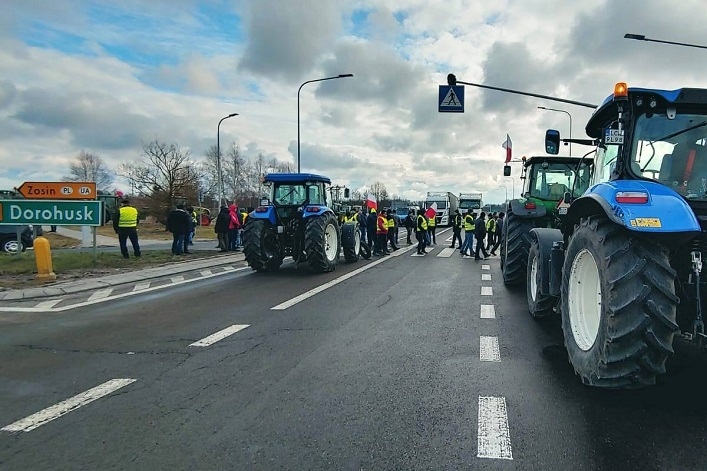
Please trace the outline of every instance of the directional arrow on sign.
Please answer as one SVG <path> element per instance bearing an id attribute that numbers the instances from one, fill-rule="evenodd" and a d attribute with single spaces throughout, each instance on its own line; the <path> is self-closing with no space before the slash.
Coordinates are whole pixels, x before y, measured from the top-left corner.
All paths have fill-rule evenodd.
<path id="1" fill-rule="evenodd" d="M 60 199 L 69 200 L 87 200 L 96 199 L 97 191 L 95 182 L 25 182 L 16 189 L 23 196 L 28 199 L 51 199 L 56 200 Z"/>

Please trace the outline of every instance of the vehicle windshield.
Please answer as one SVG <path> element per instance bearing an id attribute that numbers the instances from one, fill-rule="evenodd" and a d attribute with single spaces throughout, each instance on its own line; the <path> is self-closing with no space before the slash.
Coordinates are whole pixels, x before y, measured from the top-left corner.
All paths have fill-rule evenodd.
<path id="1" fill-rule="evenodd" d="M 438 211 L 439 210 L 448 208 L 447 207 L 447 202 L 445 201 L 428 201 L 427 204 L 429 208 L 433 203 L 436 203 Z"/>
<path id="2" fill-rule="evenodd" d="M 480 207 L 480 201 L 478 200 L 464 200 L 460 202 L 459 207 L 461 209 L 479 209 Z"/>
<path id="3" fill-rule="evenodd" d="M 589 166 L 589 162 L 583 162 L 579 169 L 579 179 L 576 185 L 573 187 L 575 176 L 576 163 L 569 164 L 561 162 L 548 162 L 547 166 L 543 165 L 533 165 L 529 189 L 529 195 L 536 198 L 555 201 L 558 201 L 563 198 L 565 192 L 572 192 L 574 197 L 581 196 L 587 189 L 590 182 L 591 174 Z"/>
<path id="4" fill-rule="evenodd" d="M 633 138 L 631 169 L 635 174 L 644 178 L 654 180 L 672 188 L 689 199 L 707 200 L 707 116 L 700 114 L 677 114 L 674 119 L 668 119 L 665 114 L 655 114 L 650 117 L 644 114 L 638 118 Z"/>

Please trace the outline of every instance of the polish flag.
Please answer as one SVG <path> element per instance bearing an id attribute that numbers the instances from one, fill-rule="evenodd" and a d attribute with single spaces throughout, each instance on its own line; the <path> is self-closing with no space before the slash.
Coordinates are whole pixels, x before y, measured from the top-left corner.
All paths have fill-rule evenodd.
<path id="1" fill-rule="evenodd" d="M 511 161 L 512 153 L 512 142 L 510 137 L 507 133 L 507 138 L 506 140 L 502 145 L 503 148 L 506 149 L 506 158 L 505 163 L 507 163 Z"/>
<path id="2" fill-rule="evenodd" d="M 436 203 L 432 203 L 432 205 L 425 211 L 425 215 L 429 218 L 435 217 L 436 215 L 437 209 L 437 205 Z"/>
<path id="3" fill-rule="evenodd" d="M 375 196 L 371 194 L 367 194 L 369 195 L 366 198 L 366 204 L 367 208 L 376 208 L 377 210 L 377 201 Z"/>

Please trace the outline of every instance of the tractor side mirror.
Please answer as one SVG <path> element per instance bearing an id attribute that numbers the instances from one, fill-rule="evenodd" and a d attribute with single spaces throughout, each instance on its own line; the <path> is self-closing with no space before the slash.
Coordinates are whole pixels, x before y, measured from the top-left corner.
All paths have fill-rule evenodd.
<path id="1" fill-rule="evenodd" d="M 572 199 L 572 194 L 568 191 L 564 193 L 563 197 L 563 201 L 566 203 L 571 203 Z"/>
<path id="2" fill-rule="evenodd" d="M 546 131 L 545 140 L 545 148 L 547 153 L 552 155 L 556 155 L 559 153 L 560 141 L 560 133 L 556 130 L 551 129 Z"/>
<path id="3" fill-rule="evenodd" d="M 511 176 L 511 166 L 509 165 L 505 165 L 504 164 L 503 175 L 507 177 L 507 176 Z"/>
<path id="4" fill-rule="evenodd" d="M 346 188 L 344 190 L 344 198 L 348 199 L 350 196 L 350 189 Z"/>

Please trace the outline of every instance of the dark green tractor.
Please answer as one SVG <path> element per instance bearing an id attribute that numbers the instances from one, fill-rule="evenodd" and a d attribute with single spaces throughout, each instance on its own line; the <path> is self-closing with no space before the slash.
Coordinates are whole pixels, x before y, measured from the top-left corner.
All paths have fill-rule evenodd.
<path id="1" fill-rule="evenodd" d="M 500 260 L 504 284 L 515 285 L 525 282 L 532 283 L 534 279 L 528 271 L 528 266 L 534 266 L 533 261 L 529 259 L 531 243 L 530 231 L 534 228 L 561 228 L 563 216 L 566 212 L 570 202 L 565 203 L 566 197 L 576 198 L 585 192 L 590 182 L 592 161 L 575 157 L 545 156 L 535 156 L 522 159 L 523 169 L 520 177 L 523 182 L 522 198 L 511 200 L 507 206 L 506 215 L 502 229 L 502 237 Z M 550 298 L 532 300 L 538 305 L 535 311 L 540 314 L 548 314 L 552 307 Z M 504 168 L 504 176 L 510 176 L 511 166 L 507 164 Z"/>

